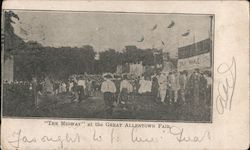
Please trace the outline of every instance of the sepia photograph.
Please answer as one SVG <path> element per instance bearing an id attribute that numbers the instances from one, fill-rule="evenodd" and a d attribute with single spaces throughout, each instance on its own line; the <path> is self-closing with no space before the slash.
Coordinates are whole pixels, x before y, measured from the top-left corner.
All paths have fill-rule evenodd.
<path id="1" fill-rule="evenodd" d="M 2 59 L 2 83 L 3 87 L 2 112 L 4 117 L 65 118 L 101 120 L 99 119 L 124 120 L 162 121 L 185 122 L 199 122 L 212 123 L 213 87 L 213 45 L 214 15 L 210 14 L 164 13 L 142 13 L 87 11 L 46 11 L 16 10 L 3 10 L 2 41 L 3 54 Z"/>

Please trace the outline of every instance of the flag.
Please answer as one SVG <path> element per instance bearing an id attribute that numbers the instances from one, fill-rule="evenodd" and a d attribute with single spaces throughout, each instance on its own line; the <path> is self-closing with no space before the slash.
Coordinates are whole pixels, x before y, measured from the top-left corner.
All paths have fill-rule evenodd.
<path id="1" fill-rule="evenodd" d="M 187 30 L 187 32 L 182 34 L 183 37 L 184 35 L 184 37 L 189 35 L 190 34 L 190 30 Z"/>
<path id="2" fill-rule="evenodd" d="M 165 44 L 161 39 L 162 45 L 166 46 L 165 45 Z"/>
<path id="3" fill-rule="evenodd" d="M 172 28 L 175 24 L 174 20 L 173 22 L 172 20 L 171 22 L 168 26 L 168 28 Z"/>
<path id="4" fill-rule="evenodd" d="M 19 19 L 18 15 L 13 12 L 14 11 L 9 11 L 10 18 L 11 17 L 13 17 L 19 20 Z"/>
<path id="5" fill-rule="evenodd" d="M 154 31 L 157 27 L 157 24 L 155 24 L 153 28 L 150 30 Z"/>
<path id="6" fill-rule="evenodd" d="M 136 42 L 143 42 L 144 41 L 144 37 L 143 35 L 139 41 Z"/>

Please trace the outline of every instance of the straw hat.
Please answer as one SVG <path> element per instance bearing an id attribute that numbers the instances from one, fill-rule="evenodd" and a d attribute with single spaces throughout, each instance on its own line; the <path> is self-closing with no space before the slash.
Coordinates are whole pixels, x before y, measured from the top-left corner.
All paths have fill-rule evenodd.
<path id="1" fill-rule="evenodd" d="M 112 74 L 108 73 L 104 73 L 106 74 L 103 74 L 103 78 L 106 79 L 108 79 L 113 78 Z"/>

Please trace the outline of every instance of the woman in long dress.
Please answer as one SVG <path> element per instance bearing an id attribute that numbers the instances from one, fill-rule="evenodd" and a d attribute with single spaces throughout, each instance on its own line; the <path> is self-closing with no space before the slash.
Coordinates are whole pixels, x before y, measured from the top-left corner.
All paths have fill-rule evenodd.
<path id="1" fill-rule="evenodd" d="M 159 96 L 162 103 L 165 103 L 165 99 L 167 92 L 167 83 L 168 83 L 167 79 L 167 75 L 166 74 L 162 72 L 158 78 L 159 88 Z"/>

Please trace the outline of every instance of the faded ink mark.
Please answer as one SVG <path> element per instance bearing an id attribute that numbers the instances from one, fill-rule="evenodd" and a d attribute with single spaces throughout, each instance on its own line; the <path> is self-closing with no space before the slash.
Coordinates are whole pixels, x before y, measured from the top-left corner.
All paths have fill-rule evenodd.
<path id="1" fill-rule="evenodd" d="M 225 109 L 229 110 L 230 112 L 232 105 L 232 101 L 235 89 L 236 79 L 236 62 L 234 56 L 232 59 L 231 65 L 224 63 L 220 64 L 217 69 L 217 73 L 222 77 L 220 79 L 219 77 L 217 88 L 218 94 L 216 98 L 216 108 L 218 113 L 220 114 L 224 114 Z"/>

